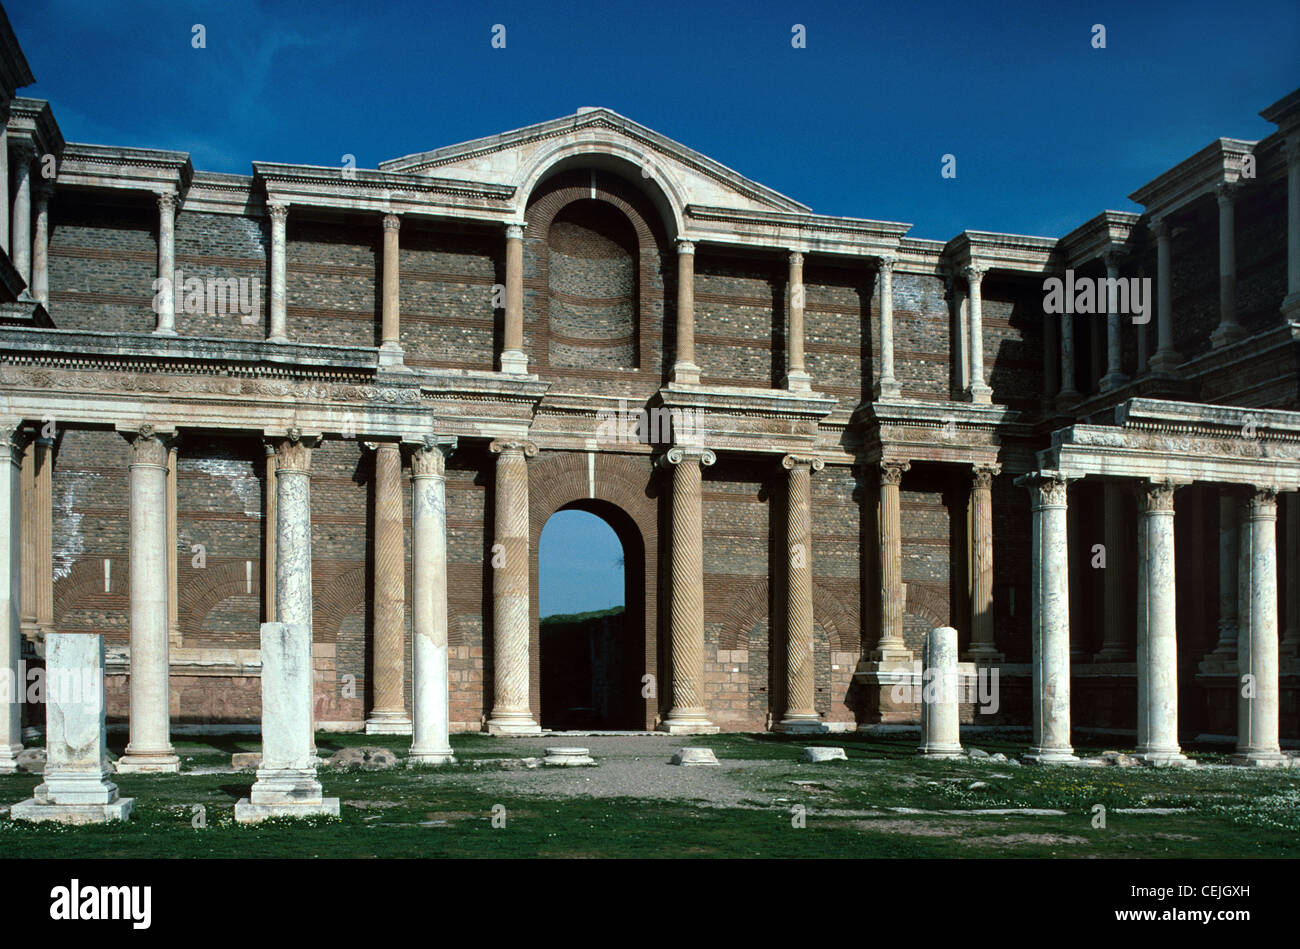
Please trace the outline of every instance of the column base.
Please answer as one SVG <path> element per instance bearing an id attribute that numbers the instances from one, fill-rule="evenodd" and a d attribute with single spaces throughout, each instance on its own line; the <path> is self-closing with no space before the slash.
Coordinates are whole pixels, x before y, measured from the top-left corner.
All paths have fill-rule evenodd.
<path id="1" fill-rule="evenodd" d="M 1292 759 L 1280 751 L 1242 752 L 1234 753 L 1229 759 L 1229 763 L 1237 766 L 1261 768 L 1283 768 L 1292 766 Z"/>
<path id="2" fill-rule="evenodd" d="M 1058 748 L 1045 748 L 1034 746 L 1021 758 L 1022 763 L 1029 764 L 1049 765 L 1056 764 L 1077 764 L 1080 760 L 1074 753 L 1072 747 Z"/>
<path id="3" fill-rule="evenodd" d="M 787 373 L 784 381 L 786 389 L 790 391 L 805 392 L 811 392 L 811 377 L 809 373 L 802 371 L 792 371 Z"/>
<path id="4" fill-rule="evenodd" d="M 1249 335 L 1241 325 L 1236 323 L 1220 324 L 1210 335 L 1212 348 L 1221 348 L 1244 339 Z"/>
<path id="5" fill-rule="evenodd" d="M 902 398 L 901 391 L 901 384 L 896 380 L 891 379 L 887 380 L 881 380 L 876 386 L 876 396 L 877 400 L 898 400 Z"/>
<path id="6" fill-rule="evenodd" d="M 673 364 L 669 378 L 671 383 L 680 384 L 696 385 L 700 384 L 701 371 L 699 366 L 689 362 L 680 361 Z"/>
<path id="7" fill-rule="evenodd" d="M 709 721 L 701 709 L 671 710 L 667 717 L 659 726 L 657 730 L 673 735 L 708 735 L 720 733 L 720 728 Z"/>
<path id="8" fill-rule="evenodd" d="M 374 714 L 364 722 L 364 733 L 368 735 L 411 735 L 413 731 L 412 721 L 409 717 L 401 716 L 390 717 L 379 714 Z"/>
<path id="9" fill-rule="evenodd" d="M 1145 764 L 1155 767 L 1192 767 L 1196 764 L 1179 750 L 1171 751 L 1159 751 L 1137 752 L 1133 757 Z"/>
<path id="10" fill-rule="evenodd" d="M 1281 311 L 1285 319 L 1290 320 L 1300 320 L 1300 292 L 1296 292 L 1287 295 L 1282 302 L 1281 307 Z"/>
<path id="11" fill-rule="evenodd" d="M 174 754 L 133 754 L 129 752 L 116 761 L 116 772 L 121 773 L 179 773 L 181 769 L 179 757 Z"/>
<path id="12" fill-rule="evenodd" d="M 284 335 L 273 335 L 267 337 L 266 342 L 276 344 L 285 344 L 289 343 L 288 337 Z"/>
<path id="13" fill-rule="evenodd" d="M 962 657 L 962 661 L 986 665 L 1001 663 L 1005 661 L 1005 655 L 992 646 L 985 645 L 970 648 Z"/>
<path id="14" fill-rule="evenodd" d="M 235 821 L 242 824 L 255 823 L 271 818 L 287 817 L 300 818 L 319 816 L 339 817 L 340 809 L 340 802 L 338 798 L 323 798 L 316 802 L 290 802 L 266 804 L 254 804 L 248 798 L 237 801 L 234 811 Z"/>
<path id="15" fill-rule="evenodd" d="M 960 744 L 946 743 L 930 743 L 919 746 L 917 752 L 918 756 L 936 760 L 944 760 L 965 759 L 967 755 Z"/>
<path id="16" fill-rule="evenodd" d="M 1128 650 L 1123 647 L 1105 647 L 1093 656 L 1092 662 L 1105 664 L 1114 663 L 1126 663 L 1135 661 L 1133 652 Z"/>
<path id="17" fill-rule="evenodd" d="M 1153 374 L 1170 376 L 1175 375 L 1182 360 L 1178 353 L 1172 350 L 1158 351 L 1150 358 L 1149 371 Z"/>
<path id="18" fill-rule="evenodd" d="M 23 745 L 19 744 L 13 745 L 0 745 L 0 775 L 4 775 L 17 773 L 18 769 L 17 757 L 23 749 Z"/>
<path id="19" fill-rule="evenodd" d="M 506 712 L 495 714 L 486 722 L 485 729 L 488 734 L 501 736 L 532 735 L 540 734 L 542 730 L 538 724 L 534 722 L 530 712 Z"/>
<path id="20" fill-rule="evenodd" d="M 526 354 L 518 350 L 504 350 L 500 356 L 500 372 L 514 374 L 527 374 L 528 364 Z"/>
<path id="21" fill-rule="evenodd" d="M 133 806 L 133 798 L 119 798 L 112 802 L 100 804 L 56 804 L 42 803 L 33 798 L 11 806 L 10 819 L 34 822 L 51 821 L 68 824 L 91 824 L 128 820 Z"/>
<path id="22" fill-rule="evenodd" d="M 404 351 L 399 344 L 390 341 L 382 343 L 378 350 L 378 367 L 392 371 L 412 371 L 404 365 Z"/>
<path id="23" fill-rule="evenodd" d="M 413 751 L 409 753 L 407 760 L 407 767 L 453 764 L 457 762 L 452 750 L 448 749 L 444 752 L 419 752 Z"/>
<path id="24" fill-rule="evenodd" d="M 913 652 L 901 644 L 895 645 L 885 645 L 872 650 L 869 656 L 870 662 L 876 663 L 880 666 L 887 664 L 909 664 L 914 661 Z M 862 670 L 862 663 L 859 663 L 859 670 Z"/>
<path id="25" fill-rule="evenodd" d="M 823 734 L 829 731 L 825 723 L 814 714 L 810 716 L 797 714 L 788 716 L 773 725 L 772 732 L 788 734 Z"/>
<path id="26" fill-rule="evenodd" d="M 974 404 L 991 404 L 991 398 L 992 392 L 991 387 L 983 383 L 972 383 L 966 390 L 967 400 Z"/>
<path id="27" fill-rule="evenodd" d="M 1114 373 L 1107 373 L 1100 379 L 1100 388 L 1103 393 L 1112 391 L 1121 388 L 1129 383 L 1130 377 L 1123 373 L 1118 372 Z"/>
<path id="28" fill-rule="evenodd" d="M 174 337 L 179 334 L 173 329 L 168 329 L 158 328 L 153 331 L 151 335 Z"/>

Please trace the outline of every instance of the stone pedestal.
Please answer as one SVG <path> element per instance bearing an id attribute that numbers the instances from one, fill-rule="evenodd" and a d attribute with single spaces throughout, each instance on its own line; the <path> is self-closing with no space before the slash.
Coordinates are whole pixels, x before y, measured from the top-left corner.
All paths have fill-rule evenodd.
<path id="1" fill-rule="evenodd" d="M 1181 752 L 1178 739 L 1177 659 L 1175 595 L 1174 510 L 1174 484 L 1164 482 L 1145 485 L 1139 492 L 1138 556 L 1137 687 L 1137 758 L 1151 765 L 1184 764 L 1188 759 Z"/>
<path id="2" fill-rule="evenodd" d="M 119 797 L 116 785 L 110 782 L 105 734 L 104 657 L 102 635 L 50 633 L 46 638 L 47 703 L 46 708 L 46 761 L 42 784 L 36 787 L 33 798 L 12 806 L 11 817 L 16 820 L 49 821 L 76 824 L 128 819 L 133 800 Z"/>
<path id="3" fill-rule="evenodd" d="M 927 636 L 924 652 L 921 694 L 921 720 L 922 742 L 918 749 L 919 755 L 932 758 L 955 758 L 963 756 L 959 730 L 959 708 L 956 630 L 949 626 L 931 629 Z"/>
<path id="4" fill-rule="evenodd" d="M 457 445 L 454 438 L 438 440 L 429 437 L 412 455 L 413 493 L 412 517 L 413 565 L 412 609 L 414 625 L 413 648 L 413 738 L 407 764 L 441 764 L 454 762 L 449 736 L 448 633 L 448 597 L 446 567 L 446 513 L 445 456 Z"/>
<path id="5" fill-rule="evenodd" d="M 262 693 L 262 761 L 249 798 L 240 800 L 235 806 L 235 820 L 241 823 L 252 823 L 272 817 L 339 816 L 339 799 L 323 797 L 322 787 L 316 776 L 316 758 L 308 741 L 312 724 L 311 629 L 306 624 L 266 623 L 261 625 Z"/>

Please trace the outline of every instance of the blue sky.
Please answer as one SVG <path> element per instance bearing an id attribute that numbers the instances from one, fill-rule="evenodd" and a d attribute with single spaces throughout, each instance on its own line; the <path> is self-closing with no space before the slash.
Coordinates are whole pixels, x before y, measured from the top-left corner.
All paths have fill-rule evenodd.
<path id="1" fill-rule="evenodd" d="M 603 609 L 624 604 L 624 574 L 621 560 L 623 553 L 621 544 L 612 528 L 600 517 L 581 511 L 559 511 L 548 520 L 539 542 L 539 615 L 543 617 L 558 613 L 572 613 Z"/>
<path id="2" fill-rule="evenodd" d="M 946 239 L 967 228 L 1059 236 L 1104 208 L 1133 209 L 1125 195 L 1218 136 L 1259 138 L 1273 129 L 1255 113 L 1300 84 L 1300 5 L 1293 0 L 1222 3 L 790 3 L 564 2 L 402 3 L 139 0 L 31 0 L 6 7 L 39 82 L 23 94 L 48 98 L 68 140 L 188 150 L 198 169 L 247 173 L 253 159 L 335 165 L 352 153 L 360 166 L 569 114 L 584 105 L 608 106 L 824 213 L 911 222 L 912 236 Z M 957 178 L 940 177 L 941 155 L 956 155 Z M 1094 23 L 1107 26 L 1107 49 L 1089 45 Z M 506 26 L 506 49 L 491 48 L 491 30 L 497 22 Z M 191 27 L 205 25 L 207 49 L 191 48 Z M 806 26 L 807 48 L 791 48 L 791 28 Z"/>

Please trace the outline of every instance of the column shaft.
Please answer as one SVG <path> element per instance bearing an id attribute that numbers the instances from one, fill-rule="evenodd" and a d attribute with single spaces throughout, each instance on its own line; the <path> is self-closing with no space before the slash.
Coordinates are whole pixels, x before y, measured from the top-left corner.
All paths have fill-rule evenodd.
<path id="1" fill-rule="evenodd" d="M 969 337 L 970 382 L 967 394 L 971 402 L 987 404 L 991 402 L 991 388 L 985 383 L 984 366 L 982 317 L 981 282 L 986 269 L 972 265 L 964 269 L 969 282 L 970 295 L 969 314 L 970 318 Z"/>
<path id="2" fill-rule="evenodd" d="M 1174 485 L 1165 482 L 1148 484 L 1139 489 L 1138 559 L 1137 676 L 1137 757 L 1156 765 L 1185 762 L 1178 740 L 1177 665 L 1174 530 Z"/>
<path id="3" fill-rule="evenodd" d="M 1172 303 L 1171 244 L 1169 223 L 1159 219 L 1151 225 L 1157 240 L 1157 348 L 1151 358 L 1150 367 L 1152 372 L 1165 374 L 1174 373 L 1181 359 L 1174 348 L 1172 325 Z"/>
<path id="4" fill-rule="evenodd" d="M 789 300 L 789 348 L 786 383 L 788 389 L 796 391 L 810 391 L 810 377 L 806 370 L 804 346 L 805 338 L 805 286 L 803 278 L 803 254 L 798 252 L 790 252 L 789 257 L 788 296 Z"/>
<path id="5" fill-rule="evenodd" d="M 703 601 L 702 507 L 701 491 L 702 467 L 713 464 L 716 456 L 708 449 L 673 447 L 664 457 L 665 462 L 673 466 L 671 530 L 671 615 L 670 620 L 672 687 L 672 706 L 660 728 L 673 734 L 715 733 L 718 729 L 708 719 L 704 704 L 703 653 L 704 646 Z"/>
<path id="6" fill-rule="evenodd" d="M 1296 310 L 1300 308 L 1300 130 L 1288 135 L 1284 145 L 1287 162 L 1287 202 L 1288 214 L 1287 259 L 1288 293 L 1283 303 L 1283 312 L 1291 314 L 1291 318 L 1296 318 Z"/>
<path id="7" fill-rule="evenodd" d="M 7 255 L 11 250 L 11 211 L 9 187 L 9 168 L 7 122 L 11 104 L 7 101 L 0 105 L 0 247 Z"/>
<path id="8" fill-rule="evenodd" d="M 1217 632 L 1218 640 L 1212 655 L 1224 662 L 1235 662 L 1237 651 L 1238 627 L 1238 573 L 1240 554 L 1239 520 L 1242 501 L 1232 494 L 1230 489 L 1221 487 L 1219 493 L 1218 564 L 1219 586 Z"/>
<path id="9" fill-rule="evenodd" d="M 677 312 L 675 346 L 676 352 L 672 375 L 672 382 L 687 384 L 698 384 L 700 380 L 700 369 L 696 362 L 694 328 L 694 260 L 695 246 L 691 241 L 679 240 L 677 246 Z"/>
<path id="10" fill-rule="evenodd" d="M 527 372 L 527 357 L 523 350 L 523 280 L 524 228 L 520 225 L 509 225 L 506 230 L 506 259 L 505 316 L 503 338 L 503 351 L 501 355 L 501 371 L 521 374 Z"/>
<path id="11" fill-rule="evenodd" d="M 178 523 L 177 500 L 177 451 L 174 445 L 169 448 L 167 463 L 166 553 L 168 595 L 168 623 L 169 643 L 179 647 L 180 643 L 178 600 Z"/>
<path id="12" fill-rule="evenodd" d="M 882 462 L 880 468 L 880 490 L 878 514 L 880 577 L 881 586 L 880 601 L 880 630 L 877 647 L 871 658 L 876 661 L 911 661 L 911 653 L 904 644 L 902 628 L 904 597 L 902 577 L 902 548 L 900 487 L 903 474 L 911 466 L 905 462 Z"/>
<path id="13" fill-rule="evenodd" d="M 179 761 L 170 742 L 169 617 L 167 558 L 167 475 L 171 436 L 156 432 L 151 426 L 127 434 L 131 441 L 131 460 L 129 465 L 130 523 L 129 552 L 130 648 L 130 739 L 124 754 L 117 764 L 119 772 L 179 772 Z"/>
<path id="14" fill-rule="evenodd" d="M 276 450 L 274 444 L 268 443 L 264 444 L 265 461 L 265 487 L 263 517 L 264 526 L 263 575 L 263 622 L 276 622 L 276 591 L 277 547 L 276 540 L 278 527 L 277 504 Z"/>
<path id="15" fill-rule="evenodd" d="M 1282 766 L 1289 760 L 1279 750 L 1279 668 L 1277 596 L 1276 528 L 1277 505 L 1275 488 L 1256 489 L 1249 499 L 1241 528 L 1243 553 L 1239 575 L 1241 598 L 1238 610 L 1241 624 L 1238 642 L 1238 739 L 1234 761 L 1256 766 Z"/>
<path id="16" fill-rule="evenodd" d="M 174 235 L 174 222 L 178 199 L 175 194 L 164 193 L 157 196 L 159 215 L 158 260 L 157 326 L 154 332 L 158 335 L 176 335 L 175 322 L 175 300 L 178 290 L 175 286 Z"/>
<path id="17" fill-rule="evenodd" d="M 1001 661 L 1005 656 L 996 649 L 993 616 L 993 559 L 994 549 L 991 487 L 994 478 L 1000 469 L 996 467 L 977 466 L 973 473 L 969 504 L 970 516 L 970 587 L 971 607 L 969 661 L 988 663 Z"/>
<path id="18" fill-rule="evenodd" d="M 375 450 L 374 546 L 373 687 L 373 708 L 364 726 L 367 734 L 411 734 L 411 720 L 407 714 L 403 694 L 405 675 L 405 565 L 400 447 L 395 443 L 380 443 Z"/>
<path id="19" fill-rule="evenodd" d="M 270 321 L 268 342 L 288 343 L 287 330 L 286 263 L 287 241 L 287 221 L 288 205 L 281 202 L 267 202 L 267 211 L 270 221 L 270 241 L 271 245 L 270 268 Z"/>
<path id="20" fill-rule="evenodd" d="M 1108 309 L 1106 328 L 1106 371 L 1099 384 L 1101 391 L 1105 392 L 1117 389 L 1129 381 L 1128 377 L 1123 373 L 1122 366 L 1121 315 Z M 1111 286 L 1115 286 L 1119 276 L 1118 255 L 1108 251 L 1104 256 L 1107 278 Z"/>
<path id="21" fill-rule="evenodd" d="M 526 734 L 539 732 L 540 728 L 534 720 L 530 704 L 530 575 L 529 491 L 527 458 L 536 455 L 537 449 L 533 443 L 524 441 L 493 441 L 491 451 L 498 453 L 495 490 L 496 539 L 493 548 L 493 631 L 494 705 L 486 729 L 493 734 Z"/>
<path id="22" fill-rule="evenodd" d="M 32 271 L 31 294 L 48 311 L 49 307 L 48 288 L 48 271 L 49 205 L 50 188 L 41 182 L 36 188 L 36 195 L 34 229 L 32 245 Z"/>
<path id="23" fill-rule="evenodd" d="M 1279 646 L 1280 655 L 1293 656 L 1300 652 L 1300 494 L 1289 492 L 1285 498 L 1284 540 L 1286 547 L 1286 571 L 1285 575 L 1286 615 L 1285 631 Z"/>
<path id="24" fill-rule="evenodd" d="M 455 761 L 449 740 L 448 597 L 446 566 L 446 510 L 445 457 L 456 445 L 455 439 L 429 439 L 412 455 L 413 633 L 413 739 L 408 761 L 432 765 Z"/>
<path id="25" fill-rule="evenodd" d="M 1236 317 L 1235 293 L 1236 287 L 1234 206 L 1235 186 L 1225 184 L 1218 187 L 1217 194 L 1219 217 L 1218 249 L 1219 273 L 1219 323 L 1211 335 L 1212 344 L 1216 347 L 1224 346 L 1243 338 L 1245 334 Z"/>
<path id="26" fill-rule="evenodd" d="M 1124 488 L 1113 480 L 1106 480 L 1104 487 L 1104 546 L 1105 554 L 1103 620 L 1103 640 L 1101 648 L 1093 660 L 1100 663 L 1129 661 L 1134 654 L 1128 640 L 1128 626 L 1125 604 L 1125 595 L 1128 572 L 1125 555 L 1125 539 L 1129 522 L 1125 518 Z"/>
<path id="27" fill-rule="evenodd" d="M 37 450 L 34 440 L 28 442 L 22 456 L 20 471 L 20 511 L 21 551 L 20 557 L 21 571 L 21 615 L 20 624 L 24 636 L 35 642 L 37 637 L 36 597 L 37 557 L 35 494 Z"/>
<path id="28" fill-rule="evenodd" d="M 382 318 L 380 356 L 381 365 L 403 365 L 403 353 L 400 341 L 400 276 L 399 272 L 400 252 L 400 216 L 392 214 L 387 214 L 382 217 L 383 240 L 381 311 Z"/>
<path id="29" fill-rule="evenodd" d="M 33 147 L 28 142 L 21 142 L 15 150 L 14 180 L 11 259 L 16 269 L 29 288 L 31 283 L 31 184 L 30 177 L 31 165 L 35 155 Z"/>
<path id="30" fill-rule="evenodd" d="M 880 345 L 881 359 L 880 378 L 877 393 L 879 399 L 896 399 L 901 397 L 901 386 L 895 377 L 892 271 L 895 263 L 895 257 L 883 256 L 878 259 L 880 302 Z"/>
<path id="31" fill-rule="evenodd" d="M 8 455 L 7 464 L 0 458 L 0 625 L 0 705 L 0 774 L 11 774 L 17 771 L 17 755 L 22 749 L 22 707 L 20 696 L 27 685 L 20 673 L 22 635 L 20 621 L 22 588 L 21 575 L 22 540 L 21 535 L 21 480 L 24 436 L 19 419 L 0 422 L 0 432 Z"/>
<path id="32" fill-rule="evenodd" d="M 313 448 L 319 441 L 318 437 L 305 435 L 293 428 L 285 438 L 276 440 L 275 480 L 276 558 L 275 602 L 276 624 L 288 627 L 307 627 L 309 652 L 311 653 L 313 613 L 311 532 L 311 457 Z M 311 727 L 308 744 L 315 755 L 315 701 L 313 684 Z"/>

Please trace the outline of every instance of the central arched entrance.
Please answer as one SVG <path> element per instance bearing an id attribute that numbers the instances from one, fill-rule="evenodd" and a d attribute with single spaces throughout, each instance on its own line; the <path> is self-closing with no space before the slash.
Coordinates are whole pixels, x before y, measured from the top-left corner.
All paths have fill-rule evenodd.
<path id="1" fill-rule="evenodd" d="M 645 727 L 645 703 L 644 554 L 638 529 L 629 517 L 617 507 L 602 500 L 584 499 L 563 506 L 546 521 L 538 545 L 540 725 L 549 730 L 637 730 Z"/>

